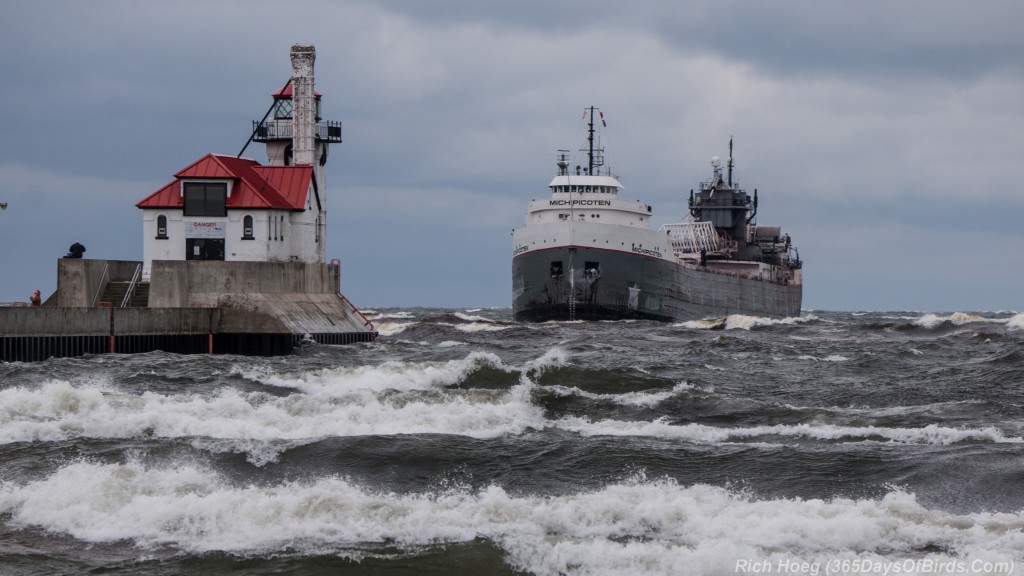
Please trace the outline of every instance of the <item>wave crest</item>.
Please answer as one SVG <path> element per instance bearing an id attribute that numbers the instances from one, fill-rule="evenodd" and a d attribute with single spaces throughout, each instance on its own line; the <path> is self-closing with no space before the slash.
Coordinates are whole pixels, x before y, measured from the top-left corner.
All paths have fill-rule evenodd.
<path id="1" fill-rule="evenodd" d="M 734 314 L 721 318 L 713 318 L 687 321 L 675 324 L 675 326 L 692 329 L 718 329 L 733 330 L 737 329 L 748 330 L 755 328 L 770 326 L 784 326 L 795 325 L 818 320 L 813 314 L 782 318 L 772 318 Z"/>
<path id="2" fill-rule="evenodd" d="M 879 499 L 763 499 L 725 488 L 700 484 L 683 486 L 672 480 L 635 477 L 594 490 L 554 496 L 512 494 L 493 484 L 476 491 L 461 486 L 435 492 L 400 494 L 370 490 L 339 476 L 272 486 L 236 486 L 217 474 L 196 465 L 151 467 L 132 461 L 123 464 L 71 463 L 44 479 L 22 485 L 0 483 L 0 510 L 15 522 L 93 542 L 130 541 L 143 548 L 170 546 L 194 553 L 217 551 L 247 554 L 273 553 L 285 548 L 311 555 L 384 544 L 413 552 L 423 546 L 485 539 L 502 548 L 515 568 L 534 574 L 675 574 L 682 565 L 692 574 L 735 574 L 738 559 L 778 563 L 784 560 L 823 563 L 836 558 L 869 559 L 885 562 L 921 557 L 934 560 L 1011 559 L 1024 547 L 1024 513 L 953 514 L 924 507 L 912 493 L 895 488 Z"/>

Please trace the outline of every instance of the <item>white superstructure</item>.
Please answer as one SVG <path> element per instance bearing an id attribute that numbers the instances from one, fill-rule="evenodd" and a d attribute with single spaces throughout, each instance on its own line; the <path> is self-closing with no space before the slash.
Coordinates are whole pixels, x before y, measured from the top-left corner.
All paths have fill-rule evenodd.
<path id="1" fill-rule="evenodd" d="M 569 174 L 564 151 L 558 161 L 559 172 L 548 185 L 550 197 L 530 200 L 524 226 L 513 232 L 514 256 L 531 251 L 570 246 L 581 246 L 641 254 L 657 258 L 672 259 L 671 245 L 666 235 L 650 230 L 651 207 L 638 200 L 619 199 L 619 192 L 624 188 L 618 178 L 610 173 L 602 174 Z"/>

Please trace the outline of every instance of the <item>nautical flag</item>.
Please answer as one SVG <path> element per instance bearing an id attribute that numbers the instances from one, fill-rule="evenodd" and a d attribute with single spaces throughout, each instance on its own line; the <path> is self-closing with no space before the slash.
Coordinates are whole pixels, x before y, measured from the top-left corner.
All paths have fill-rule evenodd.
<path id="1" fill-rule="evenodd" d="M 604 119 L 604 116 L 603 111 L 600 111 L 599 113 L 602 123 L 602 124 L 605 128 L 607 125 Z"/>

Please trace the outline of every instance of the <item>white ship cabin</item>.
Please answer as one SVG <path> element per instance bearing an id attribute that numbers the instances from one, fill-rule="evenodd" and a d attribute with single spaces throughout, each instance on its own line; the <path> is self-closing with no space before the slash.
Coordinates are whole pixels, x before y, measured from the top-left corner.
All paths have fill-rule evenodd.
<path id="1" fill-rule="evenodd" d="M 530 201 L 526 224 L 540 224 L 573 221 L 648 228 L 651 215 L 651 208 L 639 201 L 618 199 L 618 192 L 623 188 L 618 178 L 612 175 L 577 175 L 561 174 L 554 177 L 549 186 L 551 198 Z"/>
<path id="2" fill-rule="evenodd" d="M 340 122 L 321 122 L 319 116 L 319 94 L 313 90 L 313 62 L 315 55 L 310 46 L 308 52 L 292 50 L 292 79 L 273 95 L 272 119 L 253 122 L 253 141 L 266 144 L 268 166 L 251 159 L 217 154 L 208 154 L 175 174 L 173 180 L 138 203 L 143 215 L 143 281 L 148 281 L 153 260 L 196 260 L 324 263 L 325 259 L 326 187 L 324 168 L 329 142 L 341 142 Z"/>

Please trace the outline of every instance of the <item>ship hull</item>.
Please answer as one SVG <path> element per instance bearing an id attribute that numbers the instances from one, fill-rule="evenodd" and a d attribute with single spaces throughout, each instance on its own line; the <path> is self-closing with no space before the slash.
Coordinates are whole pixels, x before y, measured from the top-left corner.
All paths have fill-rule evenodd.
<path id="1" fill-rule="evenodd" d="M 646 319 L 664 321 L 675 321 L 722 317 L 734 314 L 778 318 L 800 315 L 802 284 L 748 278 L 634 253 L 583 246 L 562 246 L 519 254 L 513 258 L 513 315 L 519 321 Z"/>

